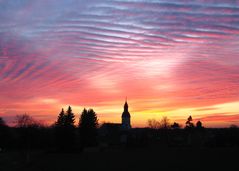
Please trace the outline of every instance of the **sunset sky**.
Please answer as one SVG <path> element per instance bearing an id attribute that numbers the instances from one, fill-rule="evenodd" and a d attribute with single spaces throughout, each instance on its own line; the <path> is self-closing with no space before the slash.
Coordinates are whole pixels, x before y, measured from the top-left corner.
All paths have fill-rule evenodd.
<path id="1" fill-rule="evenodd" d="M 147 120 L 152 118 L 159 119 L 163 116 L 167 116 L 172 122 L 176 121 L 184 125 L 188 116 L 192 115 L 194 121 L 201 120 L 206 127 L 227 127 L 233 124 L 239 125 L 239 0 L 108 0 L 0 0 L 0 115 L 11 124 L 16 115 L 26 113 L 39 120 L 52 124 L 56 119 L 62 107 L 66 109 L 70 104 L 77 118 L 84 107 L 94 109 L 98 115 L 100 122 L 121 122 L 124 101 L 127 95 L 133 127 L 147 126 Z"/>

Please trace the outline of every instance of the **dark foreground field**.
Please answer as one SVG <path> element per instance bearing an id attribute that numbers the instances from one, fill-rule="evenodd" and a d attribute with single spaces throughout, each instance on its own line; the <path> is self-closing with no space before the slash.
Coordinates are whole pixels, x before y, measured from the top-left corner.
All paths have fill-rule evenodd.
<path id="1" fill-rule="evenodd" d="M 238 149 L 226 148 L 218 149 L 195 149 L 183 148 L 179 149 L 173 148 L 164 148 L 158 149 L 142 148 L 140 149 L 110 149 L 102 151 L 94 150 L 89 150 L 85 152 L 77 153 L 54 153 L 32 152 L 31 156 L 31 160 L 27 165 L 25 156 L 23 152 L 6 152 L 0 154 L 0 171 L 11 171 L 15 170 L 17 171 L 21 170 L 26 171 L 71 171 L 84 170 L 82 171 L 91 170 L 108 170 L 117 171 L 122 170 L 126 171 L 135 170 L 171 170 L 175 171 L 180 170 L 226 170 L 230 171 L 234 170 L 239 171 Z"/>

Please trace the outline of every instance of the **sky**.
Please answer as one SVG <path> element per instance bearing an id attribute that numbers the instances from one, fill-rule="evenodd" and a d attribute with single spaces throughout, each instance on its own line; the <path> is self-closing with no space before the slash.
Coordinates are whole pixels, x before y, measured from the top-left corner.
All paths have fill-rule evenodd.
<path id="1" fill-rule="evenodd" d="M 0 116 L 10 123 L 14 122 L 15 116 L 26 113 L 49 124 L 54 122 L 61 109 L 71 105 L 77 119 L 84 108 L 93 108 L 96 112 L 100 122 L 121 122 L 121 116 L 126 96 L 127 96 L 131 118 L 132 127 L 142 127 L 147 126 L 147 119 L 159 119 L 166 115 L 172 122 L 177 121 L 183 125 L 190 114 L 195 122 L 200 119 L 205 127 L 227 127 L 234 124 L 239 126 L 239 0 L 108 0 L 13 0 L 0 0 Z"/>

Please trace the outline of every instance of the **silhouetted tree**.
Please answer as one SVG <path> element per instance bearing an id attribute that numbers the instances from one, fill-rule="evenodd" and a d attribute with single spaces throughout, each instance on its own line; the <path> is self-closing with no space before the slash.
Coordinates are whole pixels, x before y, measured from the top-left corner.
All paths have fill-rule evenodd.
<path id="1" fill-rule="evenodd" d="M 58 148 L 63 151 L 68 151 L 73 149 L 75 144 L 75 128 L 74 124 L 75 120 L 75 116 L 70 106 L 69 106 L 67 111 L 66 112 L 65 114 L 64 109 L 59 113 L 57 120 L 55 123 L 56 145 L 57 143 Z"/>
<path id="2" fill-rule="evenodd" d="M 18 132 L 19 138 L 18 137 L 19 143 L 18 141 L 19 146 L 25 149 L 26 155 L 26 161 L 27 163 L 30 162 L 30 156 L 31 150 L 33 146 L 38 140 L 38 131 L 41 126 L 40 122 L 37 121 L 30 116 L 26 114 L 22 114 L 24 115 L 17 115 L 16 118 L 15 123 L 16 121 L 16 128 L 18 128 Z"/>
<path id="3" fill-rule="evenodd" d="M 66 110 L 65 119 L 65 125 L 68 127 L 76 127 L 74 126 L 75 120 L 75 116 L 73 112 L 72 111 L 71 107 L 69 105 L 67 112 Z"/>
<path id="4" fill-rule="evenodd" d="M 59 114 L 56 123 L 55 121 L 55 126 L 60 127 L 65 125 L 65 113 L 63 107 L 62 110 Z"/>
<path id="5" fill-rule="evenodd" d="M 67 111 L 65 113 L 63 107 L 62 110 L 59 114 L 56 123 L 55 121 L 55 126 L 58 127 L 75 127 L 74 122 L 75 124 L 75 116 L 73 112 L 72 113 L 72 108 L 69 106 Z"/>
<path id="6" fill-rule="evenodd" d="M 232 124 L 228 127 L 231 129 L 237 129 L 239 127 L 237 125 L 233 124 Z"/>
<path id="7" fill-rule="evenodd" d="M 149 119 L 148 122 L 148 127 L 152 129 L 166 129 L 170 128 L 170 123 L 168 118 L 166 117 L 161 117 L 163 118 L 159 121 L 158 121 L 155 119 Z"/>
<path id="8" fill-rule="evenodd" d="M 97 137 L 97 133 L 98 121 L 97 116 L 93 109 L 89 109 L 88 111 L 85 109 L 84 108 L 80 117 L 79 124 L 79 128 L 81 140 L 83 147 L 86 146 L 92 146 L 97 144 L 96 137 Z"/>
<path id="9" fill-rule="evenodd" d="M 10 139 L 9 134 L 10 134 L 9 129 L 6 123 L 3 119 L 3 118 L 0 117 L 0 152 L 9 145 L 8 143 Z"/>
<path id="10" fill-rule="evenodd" d="M 180 127 L 179 123 L 175 122 L 171 125 L 171 128 L 175 129 L 179 129 Z"/>
<path id="11" fill-rule="evenodd" d="M 165 116 L 163 117 L 162 118 L 160 122 L 160 127 L 163 129 L 168 129 L 170 127 L 170 123 L 168 118 Z"/>
<path id="12" fill-rule="evenodd" d="M 155 119 L 149 119 L 148 122 L 148 127 L 152 129 L 159 129 L 160 127 L 160 122 Z"/>
<path id="13" fill-rule="evenodd" d="M 62 109 L 58 116 L 57 121 L 56 120 L 54 127 L 55 125 L 55 136 L 56 144 L 57 148 L 62 149 L 66 148 L 65 147 L 65 143 L 66 139 L 65 138 L 66 132 L 64 128 L 65 126 L 65 113 L 63 107 Z"/>
<path id="14" fill-rule="evenodd" d="M 194 128 L 194 124 L 192 122 L 193 120 L 191 116 L 189 116 L 186 122 L 186 128 Z"/>
<path id="15" fill-rule="evenodd" d="M 0 118 L 0 127 L 6 127 L 7 126 L 5 122 L 1 116 Z"/>
<path id="16" fill-rule="evenodd" d="M 30 116 L 26 114 L 22 114 L 24 115 L 17 115 L 16 117 L 15 124 L 16 122 L 16 127 L 19 128 L 26 128 L 37 127 L 39 125 L 36 120 L 35 120 Z"/>
<path id="17" fill-rule="evenodd" d="M 74 126 L 75 120 L 75 116 L 73 112 L 72 111 L 71 107 L 69 106 L 67 111 L 66 112 L 65 117 L 65 121 L 66 137 L 66 143 L 65 143 L 67 147 L 67 150 L 72 150 L 74 148 L 75 144 L 76 137 L 75 132 L 75 124 Z"/>
<path id="18" fill-rule="evenodd" d="M 203 128 L 202 123 L 201 121 L 197 121 L 196 126 L 197 129 L 199 129 Z"/>

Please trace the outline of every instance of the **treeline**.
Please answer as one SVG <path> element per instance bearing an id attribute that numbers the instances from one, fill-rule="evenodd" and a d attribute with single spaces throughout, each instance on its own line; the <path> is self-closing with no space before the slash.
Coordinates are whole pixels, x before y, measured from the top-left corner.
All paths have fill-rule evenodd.
<path id="1" fill-rule="evenodd" d="M 54 124 L 50 126 L 45 126 L 45 125 L 26 114 L 16 116 L 14 127 L 9 127 L 1 117 L 0 120 L 0 151 L 11 150 L 21 150 L 29 154 L 31 150 L 43 150 L 47 152 L 80 152 L 89 147 L 105 148 L 116 147 L 153 147 L 166 147 L 207 147 L 239 147 L 239 130 L 236 126 L 226 129 L 214 129 L 204 128 L 201 121 L 193 122 L 193 119 L 190 115 L 185 121 L 185 125 L 181 125 L 176 122 L 170 122 L 168 118 L 164 116 L 161 120 L 149 119 L 147 128 L 135 128 L 127 130 L 122 129 L 121 124 L 105 123 L 100 126 L 99 125 L 96 112 L 92 109 L 84 109 L 77 118 L 75 114 L 74 114 L 70 105 L 67 110 L 62 109 L 59 113 Z"/>
<path id="2" fill-rule="evenodd" d="M 78 148 L 83 148 L 89 146 L 93 146 L 97 145 L 97 133 L 98 121 L 97 116 L 94 110 L 92 109 L 86 110 L 85 108 L 82 112 L 79 119 L 78 126 L 75 126 L 75 116 L 70 106 L 69 107 L 68 109 L 65 113 L 63 108 L 59 115 L 56 122 L 53 126 L 54 130 L 55 130 L 55 134 L 57 146 L 58 147 L 62 150 L 66 151 L 67 150 L 75 150 L 76 145 L 76 143 Z"/>
<path id="3" fill-rule="evenodd" d="M 0 151 L 4 151 L 6 149 L 44 149 L 51 151 L 59 151 L 63 152 L 72 151 L 81 151 L 83 148 L 97 145 L 97 134 L 98 122 L 97 115 L 93 109 L 84 109 L 80 115 L 78 124 L 76 124 L 76 117 L 72 110 L 72 109 L 69 105 L 67 112 L 62 109 L 58 116 L 56 121 L 53 125 L 49 126 L 45 126 L 45 125 L 26 114 L 16 116 L 15 123 L 15 127 L 9 127 L 1 117 L 0 120 Z"/>
<path id="4" fill-rule="evenodd" d="M 169 119 L 165 116 L 160 120 L 153 119 L 149 119 L 148 122 L 148 127 L 154 129 L 176 129 L 183 128 L 183 126 L 176 122 L 174 122 L 171 124 Z M 194 124 L 192 116 L 189 116 L 185 123 L 185 124 L 184 128 L 187 129 L 194 129 L 192 128 L 202 129 L 204 128 L 201 121 L 200 120 L 195 123 L 197 124 Z"/>

